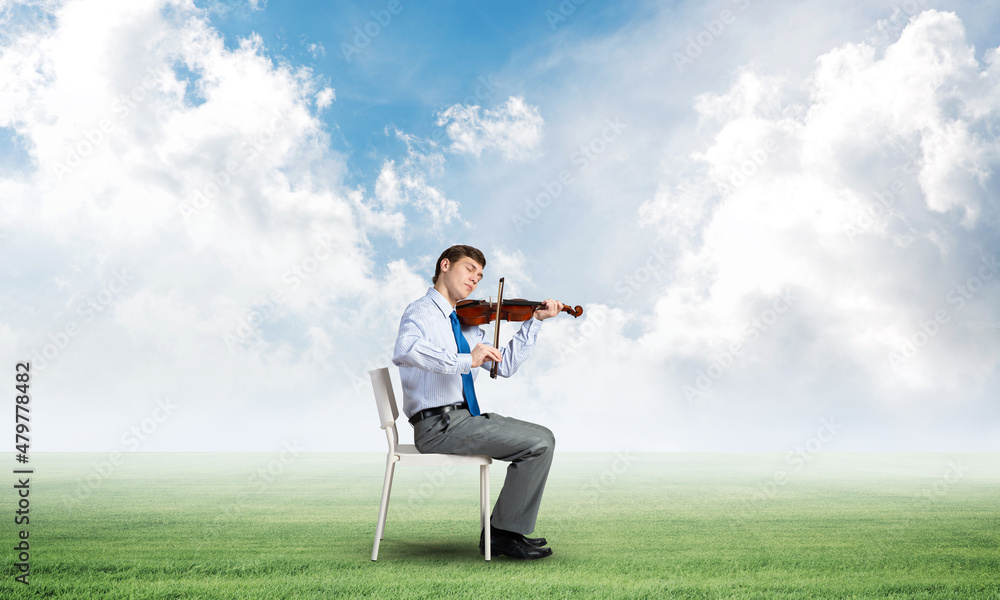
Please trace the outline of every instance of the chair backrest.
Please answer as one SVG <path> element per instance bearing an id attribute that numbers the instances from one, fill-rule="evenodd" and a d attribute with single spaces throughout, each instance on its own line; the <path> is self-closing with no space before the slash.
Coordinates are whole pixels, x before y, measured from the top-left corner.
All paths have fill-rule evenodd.
<path id="1" fill-rule="evenodd" d="M 386 430 L 390 453 L 395 451 L 395 447 L 398 443 L 398 433 L 395 426 L 398 415 L 398 410 L 392 385 L 389 369 L 385 367 L 369 371 L 379 415 L 381 429 Z"/>

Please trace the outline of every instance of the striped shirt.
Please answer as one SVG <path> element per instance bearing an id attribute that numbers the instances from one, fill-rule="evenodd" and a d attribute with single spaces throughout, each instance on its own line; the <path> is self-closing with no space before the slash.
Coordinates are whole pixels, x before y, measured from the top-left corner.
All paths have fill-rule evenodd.
<path id="1" fill-rule="evenodd" d="M 401 319 L 392 362 L 399 368 L 404 398 L 403 411 L 408 418 L 420 410 L 463 402 L 463 388 L 461 374 L 472 372 L 474 379 L 479 371 L 473 371 L 471 354 L 459 354 L 450 318 L 454 307 L 432 286 L 425 296 L 411 303 L 405 310 Z M 512 376 L 530 355 L 543 322 L 533 317 L 525 322 L 507 345 L 500 349 L 503 360 L 499 363 L 498 375 L 504 377 Z M 487 332 L 479 326 L 462 326 L 462 331 L 471 349 L 479 343 L 491 344 L 492 340 L 487 341 Z M 493 361 L 485 361 L 481 367 L 488 370 L 492 368 Z"/>

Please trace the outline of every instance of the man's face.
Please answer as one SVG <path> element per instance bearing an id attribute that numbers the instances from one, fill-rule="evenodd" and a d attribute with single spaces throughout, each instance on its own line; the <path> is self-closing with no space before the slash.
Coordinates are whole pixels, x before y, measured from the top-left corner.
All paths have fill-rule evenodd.
<path id="1" fill-rule="evenodd" d="M 479 263 L 468 257 L 463 257 L 452 263 L 445 258 L 442 265 L 442 271 L 440 276 L 444 281 L 446 289 L 451 293 L 452 299 L 457 301 L 464 299 L 475 290 L 483 275 L 483 270 Z"/>

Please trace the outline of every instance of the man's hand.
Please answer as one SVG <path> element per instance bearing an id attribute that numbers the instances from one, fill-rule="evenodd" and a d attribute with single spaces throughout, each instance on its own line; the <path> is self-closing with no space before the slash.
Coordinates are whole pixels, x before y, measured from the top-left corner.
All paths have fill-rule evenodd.
<path id="1" fill-rule="evenodd" d="M 544 301 L 544 306 L 537 308 L 534 314 L 534 318 L 542 320 L 558 315 L 564 307 L 563 303 L 552 299 L 548 299 Z"/>
<path id="2" fill-rule="evenodd" d="M 478 367 L 488 360 L 496 362 L 501 362 L 502 358 L 501 352 L 495 347 L 480 343 L 479 342 L 471 351 L 472 362 L 471 366 L 474 368 Z"/>

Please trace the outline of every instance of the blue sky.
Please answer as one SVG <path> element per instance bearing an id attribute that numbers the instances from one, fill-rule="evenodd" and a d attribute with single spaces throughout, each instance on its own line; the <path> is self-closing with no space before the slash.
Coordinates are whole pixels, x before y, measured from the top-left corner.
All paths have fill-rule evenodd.
<path id="1" fill-rule="evenodd" d="M 381 450 L 366 370 L 387 364 L 401 310 L 426 290 L 437 254 L 454 242 L 483 248 L 489 262 L 478 296 L 492 295 L 502 275 L 509 295 L 584 305 L 585 315 L 547 321 L 535 357 L 509 381 L 480 380 L 485 408 L 552 427 L 565 450 L 790 451 L 838 423 L 824 450 L 996 450 L 1000 435 L 996 396 L 1000 358 L 997 175 L 1000 122 L 1000 30 L 988 2 L 791 2 L 740 0 L 709 2 L 312 3 L 115 1 L 0 4 L 0 353 L 6 364 L 32 358 L 39 401 L 37 450 L 132 451 L 135 427 L 143 433 L 139 451 L 276 450 L 293 441 L 311 451 Z"/>
<path id="2" fill-rule="evenodd" d="M 331 132 L 336 132 L 331 148 L 350 155 L 351 181 L 370 186 L 379 172 L 382 157 L 400 151 L 401 143 L 386 135 L 385 127 L 394 127 L 426 138 L 441 133 L 434 123 L 433 115 L 458 101 L 490 107 L 511 95 L 524 95 L 524 83 L 497 78 L 523 53 L 533 53 L 550 45 L 555 31 L 571 28 L 584 36 L 600 35 L 637 17 L 636 6 L 620 2 L 611 7 L 595 4 L 578 6 L 565 20 L 548 21 L 544 7 L 528 2 L 505 4 L 446 2 L 427 7 L 400 1 L 396 14 L 388 12 L 388 3 L 363 4 L 316 2 L 290 5 L 270 4 L 266 10 L 222 10 L 211 19 L 230 47 L 251 33 L 259 34 L 267 45 L 267 54 L 275 60 L 285 60 L 310 67 L 318 78 L 328 82 L 337 92 L 337 103 L 322 115 Z"/>

